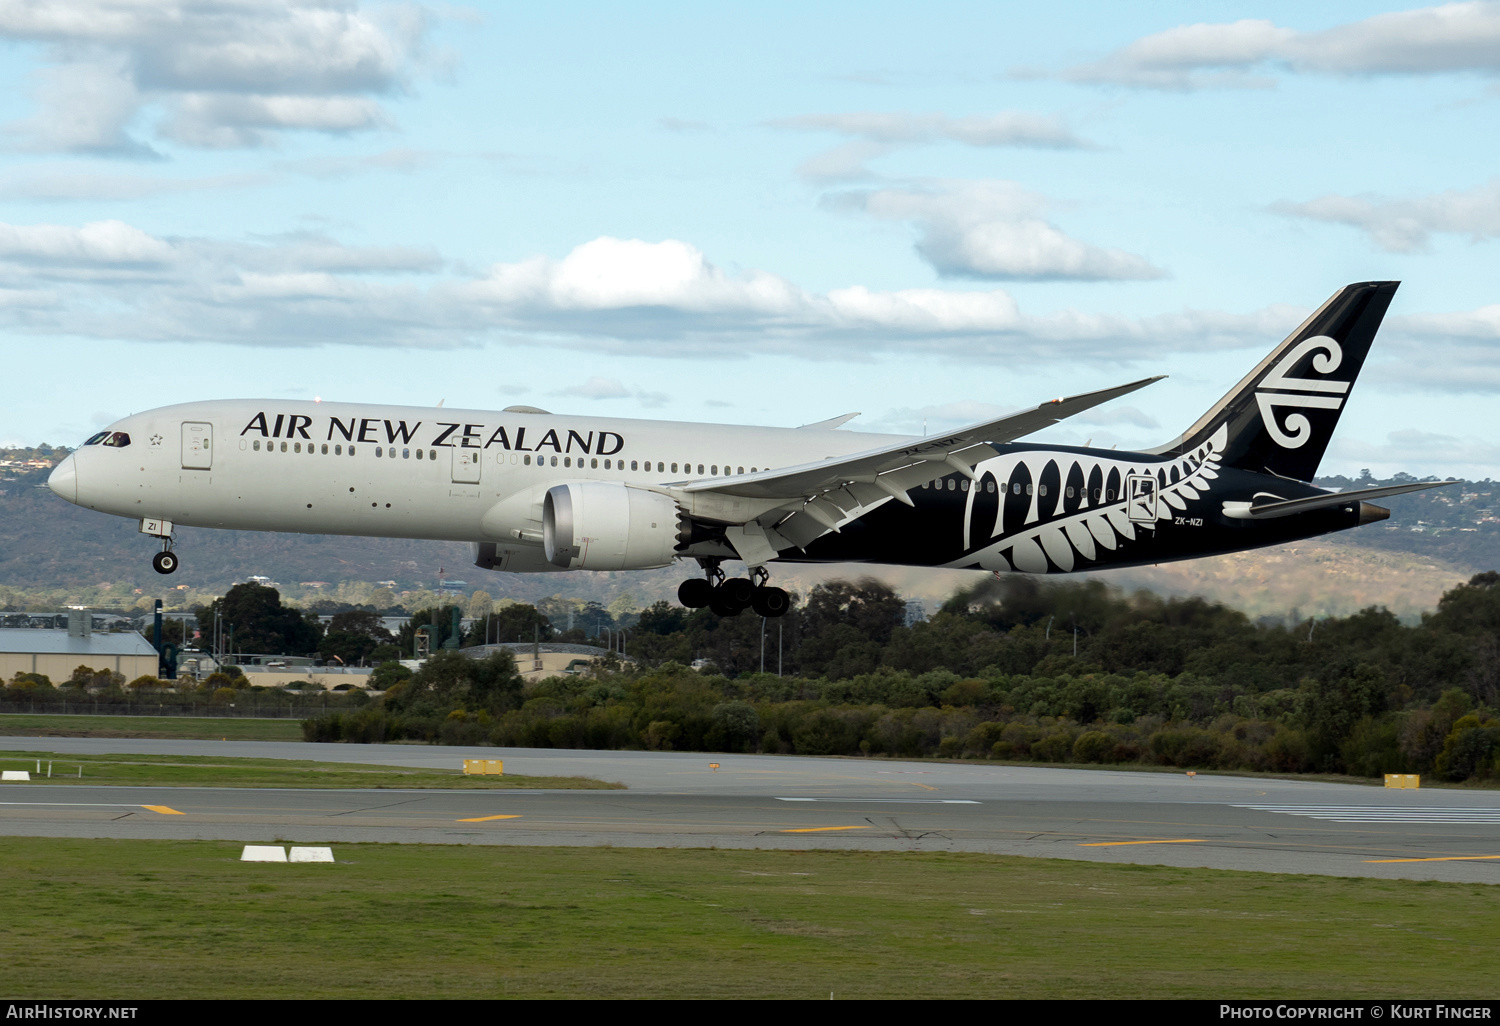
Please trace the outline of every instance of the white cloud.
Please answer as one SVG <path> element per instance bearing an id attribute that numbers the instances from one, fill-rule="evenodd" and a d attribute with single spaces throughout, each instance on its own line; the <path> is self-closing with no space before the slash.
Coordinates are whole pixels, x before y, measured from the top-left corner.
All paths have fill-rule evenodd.
<path id="1" fill-rule="evenodd" d="M 175 178 L 139 175 L 105 174 L 68 168 L 32 168 L 19 174 L 0 176 L 0 197 L 44 201 L 69 201 L 126 200 L 204 190 L 240 188 L 264 184 L 272 180 L 269 175 L 254 173 L 230 174 L 195 178 Z"/>
<path id="2" fill-rule="evenodd" d="M 150 148 L 128 131 L 150 109 L 166 112 L 157 132 L 184 145 L 210 147 L 263 145 L 281 129 L 343 133 L 378 127 L 387 120 L 375 98 L 402 90 L 421 61 L 427 15 L 413 7 L 386 7 L 365 11 L 341 0 L 224 0 L 215 3 L 196 0 L 0 0 L 0 38 L 42 45 L 46 65 L 36 73 L 37 115 L 11 126 L 32 149 L 148 156 Z"/>
<path id="3" fill-rule="evenodd" d="M 1473 0 L 1383 14 L 1320 31 L 1300 32 L 1264 20 L 1246 19 L 1230 23 L 1203 23 L 1179 26 L 1137 40 L 1097 62 L 1068 69 L 1063 76 L 1075 81 L 1178 90 L 1217 86 L 1259 86 L 1269 81 L 1252 73 L 1258 69 L 1283 68 L 1291 71 L 1351 75 L 1475 72 L 1490 75 L 1500 73 L 1500 4 L 1491 0 Z"/>
<path id="4" fill-rule="evenodd" d="M 711 130 L 713 126 L 703 121 L 670 117 L 658 119 L 658 126 L 668 131 L 676 133 L 697 133 Z"/>
<path id="5" fill-rule="evenodd" d="M 0 225 L 0 330 L 123 341 L 210 341 L 264 348 L 331 344 L 441 349 L 499 341 L 563 351 L 702 358 L 774 353 L 810 360 L 851 361 L 886 353 L 1015 366 L 1055 366 L 1059 360 L 1159 367 L 1173 354 L 1235 349 L 1264 353 L 1307 315 L 1307 309 L 1273 305 L 1247 313 L 1189 310 L 1137 318 L 1069 310 L 1028 315 L 1003 288 L 877 290 L 857 285 L 819 293 L 762 270 L 728 274 L 688 242 L 599 238 L 563 255 L 500 263 L 476 275 L 421 247 L 353 246 L 313 233 L 237 240 L 155 236 L 117 220 L 78 225 Z M 1366 377 L 1438 392 L 1500 393 L 1500 305 L 1467 312 L 1391 318 Z M 586 379 L 548 385 L 602 401 L 623 394 L 647 406 L 661 397 L 629 383 Z M 1146 420 L 1125 409 L 1104 413 L 1121 427 L 1146 427 Z"/>
<path id="6" fill-rule="evenodd" d="M 1161 278 L 1166 274 L 1141 256 L 1117 249 L 1106 249 L 1074 239 L 1045 219 L 1046 199 L 1010 181 L 936 183 L 927 189 L 885 189 L 836 197 L 834 204 L 851 205 L 876 218 L 912 222 L 918 229 L 917 251 L 942 275 L 1001 280 L 1108 280 Z"/>
<path id="7" fill-rule="evenodd" d="M 1363 230 L 1378 247 L 1388 252 L 1408 253 L 1427 249 L 1432 233 L 1448 233 L 1468 236 L 1473 242 L 1500 236 L 1500 179 L 1468 190 L 1452 190 L 1413 199 L 1393 199 L 1331 195 L 1300 203 L 1285 201 L 1273 205 L 1272 209 L 1285 215 L 1348 225 Z"/>
<path id="8" fill-rule="evenodd" d="M 796 170 L 798 175 L 809 182 L 826 183 L 861 181 L 875 177 L 874 173 L 868 166 L 869 161 L 886 155 L 896 148 L 890 144 L 860 140 L 855 140 L 832 148 L 814 155 L 801 163 Z"/>
<path id="9" fill-rule="evenodd" d="M 1056 117 L 1023 112 L 1007 111 L 995 114 L 954 118 L 940 113 L 872 112 L 804 115 L 771 121 L 772 126 L 852 136 L 874 142 L 892 144 L 928 143 L 941 140 L 955 141 L 975 147 L 1020 147 L 1075 148 L 1085 145 Z"/>
<path id="10" fill-rule="evenodd" d="M 626 385 L 618 379 L 592 376 L 583 383 L 558 390 L 555 394 L 562 396 L 572 396 L 596 400 L 633 399 L 641 406 L 649 408 L 657 408 L 665 405 L 670 397 L 664 393 L 647 391 L 638 387 Z"/>
<path id="11" fill-rule="evenodd" d="M 123 222 L 112 220 L 89 223 L 77 228 L 58 225 L 19 226 L 0 224 L 0 260 L 21 260 L 50 265 L 103 266 L 158 264 L 170 261 L 175 254 L 169 244 Z"/>
<path id="12" fill-rule="evenodd" d="M 802 177 L 815 181 L 849 181 L 873 177 L 866 163 L 900 147 L 948 140 L 975 147 L 1012 147 L 1077 148 L 1087 145 L 1054 116 L 1008 111 L 995 114 L 954 118 L 939 113 L 877 112 L 802 115 L 768 122 L 775 127 L 851 136 L 853 140 L 807 159 L 797 170 Z"/>

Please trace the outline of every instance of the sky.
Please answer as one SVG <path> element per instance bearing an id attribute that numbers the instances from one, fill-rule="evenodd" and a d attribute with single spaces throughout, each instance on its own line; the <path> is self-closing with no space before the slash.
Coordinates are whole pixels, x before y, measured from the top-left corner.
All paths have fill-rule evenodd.
<path id="1" fill-rule="evenodd" d="M 860 410 L 846 430 L 935 432 L 1056 397 L 1165 373 L 1168 379 L 1035 437 L 1142 448 L 1174 438 L 1327 297 L 1349 281 L 1403 281 L 1323 465 L 1323 472 L 1500 477 L 1500 4 L 1261 3 L 689 4 L 385 4 L 259 0 L 0 0 L 0 444 L 75 444 L 115 418 L 169 403 L 221 398 L 315 399 L 492 409 L 523 403 L 557 412 L 790 427 Z"/>

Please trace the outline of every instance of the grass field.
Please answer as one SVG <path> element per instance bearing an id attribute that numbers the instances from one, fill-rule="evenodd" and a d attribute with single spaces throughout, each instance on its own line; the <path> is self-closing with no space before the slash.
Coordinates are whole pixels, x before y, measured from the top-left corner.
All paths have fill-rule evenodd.
<path id="1" fill-rule="evenodd" d="M 336 865 L 238 863 L 238 843 L 4 838 L 0 845 L 0 989 L 10 998 L 784 997 L 837 998 L 996 997 L 1200 998 L 1493 997 L 1494 938 L 1500 887 L 1246 873 L 953 854 L 367 845 L 335 845 Z"/>
<path id="2" fill-rule="evenodd" d="M 33 782 L 57 786 L 78 785 L 190 786 L 199 787 L 524 789 L 547 788 L 588 789 L 617 789 L 624 786 L 585 777 L 502 775 L 464 775 L 460 769 L 442 770 L 297 760 L 163 755 L 81 755 L 38 752 L 0 751 L 0 769 L 30 771 Z M 46 775 L 51 762 L 52 777 Z M 455 767 L 462 762 L 455 756 Z"/>
<path id="3" fill-rule="evenodd" d="M 302 741 L 303 737 L 300 719 L 250 719 L 207 717 L 11 714 L 0 714 L 0 736 L 40 736 L 171 739 L 216 739 L 282 741 Z"/>

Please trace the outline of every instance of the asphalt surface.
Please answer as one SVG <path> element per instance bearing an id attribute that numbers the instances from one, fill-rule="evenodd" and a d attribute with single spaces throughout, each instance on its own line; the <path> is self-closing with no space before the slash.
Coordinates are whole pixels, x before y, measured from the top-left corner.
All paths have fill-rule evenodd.
<path id="1" fill-rule="evenodd" d="M 625 783 L 627 791 L 320 790 L 0 784 L 0 835 L 29 836 L 216 839 L 248 842 L 339 843 L 368 842 L 956 851 L 1275 872 L 1500 883 L 1500 792 L 1437 789 L 1401 790 L 1297 780 L 854 759 L 420 746 L 49 738 L 0 738 L 0 749 L 59 753 L 212 755 L 457 768 L 463 758 L 502 758 L 510 774 L 588 776 Z"/>

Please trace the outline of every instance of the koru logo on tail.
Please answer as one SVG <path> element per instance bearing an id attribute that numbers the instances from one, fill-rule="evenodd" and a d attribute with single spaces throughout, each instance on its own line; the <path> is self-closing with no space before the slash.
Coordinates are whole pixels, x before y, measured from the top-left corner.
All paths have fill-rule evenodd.
<path id="1" fill-rule="evenodd" d="M 1278 445 L 1290 449 L 1302 447 L 1312 435 L 1311 424 L 1303 414 L 1295 412 L 1284 415 L 1284 424 L 1277 422 L 1275 407 L 1309 408 L 1339 410 L 1350 387 L 1350 382 L 1289 377 L 1292 367 L 1309 354 L 1313 352 L 1312 369 L 1322 375 L 1332 374 L 1343 361 L 1340 344 L 1331 337 L 1319 335 L 1304 339 L 1279 361 L 1259 385 L 1255 394 L 1265 428 Z"/>

